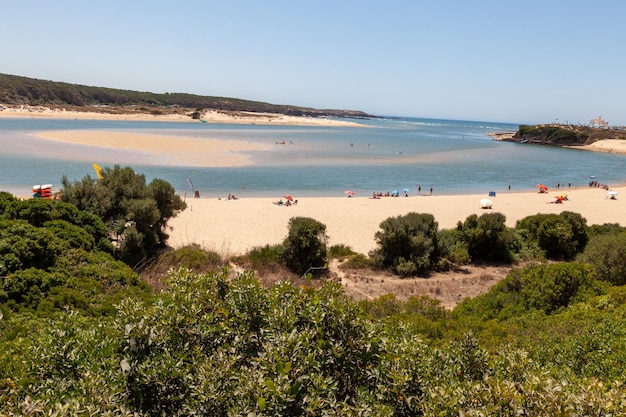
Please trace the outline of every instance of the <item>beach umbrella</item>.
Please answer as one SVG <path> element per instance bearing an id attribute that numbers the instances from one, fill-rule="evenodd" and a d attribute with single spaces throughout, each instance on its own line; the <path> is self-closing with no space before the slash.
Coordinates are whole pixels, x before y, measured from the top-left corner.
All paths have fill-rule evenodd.
<path id="1" fill-rule="evenodd" d="M 290 195 L 286 194 L 287 195 L 283 195 L 283 198 L 288 199 L 286 200 L 292 201 L 293 199 L 294 198 Z"/>
<path id="2" fill-rule="evenodd" d="M 403 191 L 404 193 L 408 193 L 410 190 L 408 188 L 404 188 Z"/>
<path id="3" fill-rule="evenodd" d="M 353 196 L 355 194 L 354 191 L 350 190 L 345 190 L 344 193 L 345 194 L 349 196 Z"/>
<path id="4" fill-rule="evenodd" d="M 614 196 L 618 195 L 618 192 L 616 191 L 610 190 L 612 191 L 608 191 L 608 194 L 612 196 Z"/>
<path id="5" fill-rule="evenodd" d="M 491 200 L 487 199 L 482 199 L 480 200 L 481 208 L 485 209 L 489 209 L 492 208 L 493 203 Z"/>

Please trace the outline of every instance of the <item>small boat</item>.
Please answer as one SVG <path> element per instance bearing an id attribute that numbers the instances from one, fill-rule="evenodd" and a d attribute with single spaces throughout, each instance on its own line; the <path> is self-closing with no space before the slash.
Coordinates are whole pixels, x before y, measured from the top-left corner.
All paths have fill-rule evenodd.
<path id="1" fill-rule="evenodd" d="M 525 139 L 519 142 L 523 144 L 528 143 L 528 139 Z"/>

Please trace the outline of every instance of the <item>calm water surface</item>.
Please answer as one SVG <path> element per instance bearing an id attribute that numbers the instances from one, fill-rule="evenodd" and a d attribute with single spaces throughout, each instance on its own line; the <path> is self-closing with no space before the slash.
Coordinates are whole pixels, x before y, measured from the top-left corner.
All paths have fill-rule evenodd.
<path id="1" fill-rule="evenodd" d="M 287 193 L 298 196 L 341 196 L 347 188 L 364 197 L 375 191 L 385 192 L 407 188 L 415 195 L 419 183 L 424 194 L 433 186 L 435 193 L 443 194 L 506 191 L 509 185 L 513 191 L 534 190 L 536 184 L 586 186 L 590 176 L 605 184 L 623 184 L 626 178 L 626 156 L 494 141 L 485 133 L 517 130 L 517 125 L 496 123 L 409 118 L 391 118 L 361 122 L 369 126 L 364 128 L 197 124 L 189 123 L 27 119 L 0 119 L 0 189 L 23 195 L 29 192 L 32 184 L 51 183 L 58 187 L 63 175 L 74 181 L 94 174 L 91 164 L 129 166 L 146 176 L 147 182 L 157 177 L 168 181 L 181 193 L 192 193 L 184 178 L 189 178 L 202 196 L 223 196 L 229 193 L 252 196 L 275 196 Z M 246 167 L 219 168 L 151 165 L 150 158 L 140 152 L 120 151 L 57 143 L 36 138 L 35 134 L 43 130 L 104 130 L 159 134 L 182 137 L 232 139 L 260 142 L 271 146 L 271 151 L 250 152 L 254 165 Z"/>

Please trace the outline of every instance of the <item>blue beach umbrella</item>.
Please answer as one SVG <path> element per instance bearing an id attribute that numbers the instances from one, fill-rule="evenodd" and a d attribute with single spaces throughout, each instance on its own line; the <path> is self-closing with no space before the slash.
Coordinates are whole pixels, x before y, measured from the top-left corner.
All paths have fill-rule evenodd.
<path id="1" fill-rule="evenodd" d="M 408 193 L 410 190 L 408 188 L 404 188 L 403 191 L 403 192 Z"/>

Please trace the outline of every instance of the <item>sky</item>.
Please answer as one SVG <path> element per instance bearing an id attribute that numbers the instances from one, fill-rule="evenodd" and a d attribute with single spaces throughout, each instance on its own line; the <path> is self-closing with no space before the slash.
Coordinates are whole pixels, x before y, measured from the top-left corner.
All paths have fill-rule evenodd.
<path id="1" fill-rule="evenodd" d="M 290 0 L 188 0 L 184 1 L 138 0 L 23 0 L 2 2 L 0 36 L 3 40 L 0 58 L 0 73 L 79 84 L 159 93 L 177 92 L 226 97 L 317 108 L 358 110 L 381 116 L 400 116 L 534 124 L 554 122 L 585 124 L 599 115 L 613 125 L 626 125 L 626 23 L 626 2 L 622 0 L 579 1 L 575 0 L 436 0 L 388 0 L 384 1 L 320 0 L 312 1 Z"/>

